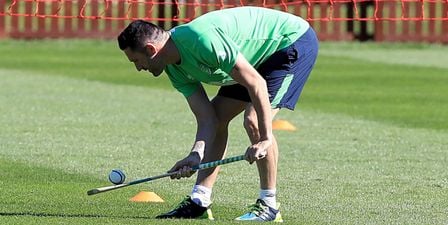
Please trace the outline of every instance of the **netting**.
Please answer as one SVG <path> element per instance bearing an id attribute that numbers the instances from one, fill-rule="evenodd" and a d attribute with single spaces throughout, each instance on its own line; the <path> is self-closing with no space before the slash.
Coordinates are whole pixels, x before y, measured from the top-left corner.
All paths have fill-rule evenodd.
<path id="1" fill-rule="evenodd" d="M 12 0 L 4 2 L 0 10 L 0 15 L 49 18 L 71 18 L 117 20 L 125 20 L 142 19 L 154 21 L 179 21 L 186 22 L 206 12 L 219 9 L 241 6 L 259 6 L 273 8 L 298 14 L 310 21 L 365 20 L 398 20 L 402 21 L 409 20 L 448 20 L 448 0 L 315 0 L 247 1 L 243 0 L 237 1 L 225 0 L 215 1 L 211 0 L 161 1 L 128 0 Z M 374 6 L 367 12 L 362 12 L 367 5 Z M 348 16 L 341 11 L 351 11 L 353 16 Z"/>
<path id="2" fill-rule="evenodd" d="M 418 41 L 422 40 L 448 42 L 448 0 L 264 0 L 260 1 L 246 0 L 168 0 L 162 1 L 138 0 L 0 0 L 0 37 L 77 37 L 112 37 L 131 20 L 142 19 L 154 22 L 165 28 L 188 22 L 198 16 L 210 11 L 240 6 L 260 6 L 290 12 L 308 20 L 323 40 L 341 40 L 364 39 L 387 40 L 403 40 Z"/>

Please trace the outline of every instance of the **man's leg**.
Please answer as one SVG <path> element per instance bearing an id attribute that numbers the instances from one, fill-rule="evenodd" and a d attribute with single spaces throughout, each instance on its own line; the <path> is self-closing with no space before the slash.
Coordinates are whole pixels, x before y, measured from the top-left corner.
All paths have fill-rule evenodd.
<path id="1" fill-rule="evenodd" d="M 217 167 L 198 171 L 196 185 L 194 185 L 191 195 L 183 200 L 176 208 L 164 214 L 158 216 L 157 218 L 188 218 L 213 219 L 213 217 L 210 209 L 212 189 L 218 175 L 219 167 Z M 214 139 L 213 143 L 207 144 L 202 162 L 208 162 L 222 159 L 225 155 L 227 146 L 228 130 L 228 126 L 231 120 L 244 110 L 248 103 L 230 98 L 220 96 L 216 96 L 212 101 L 218 121 L 215 139 Z"/>
<path id="2" fill-rule="evenodd" d="M 231 120 L 243 111 L 248 103 L 230 98 L 220 96 L 216 96 L 212 101 L 215 111 L 217 117 L 219 122 L 216 133 L 215 139 L 212 145 L 207 146 L 204 154 L 203 163 L 218 160 L 223 159 L 225 155 L 227 147 L 228 133 L 228 126 Z M 219 165 L 218 167 L 202 170 L 198 172 L 196 184 L 204 186 L 210 188 L 212 188 L 216 180 L 219 169 Z"/>
<path id="3" fill-rule="evenodd" d="M 259 173 L 260 179 L 260 187 L 262 190 L 269 189 L 275 189 L 276 187 L 277 170 L 278 156 L 278 149 L 277 142 L 274 136 L 272 146 L 264 159 L 256 161 Z M 244 126 L 251 142 L 253 145 L 259 141 L 258 123 L 257 116 L 252 104 L 249 104 L 246 109 L 244 117 Z M 279 110 L 280 109 L 273 109 L 271 114 L 273 119 Z"/>
<path id="4" fill-rule="evenodd" d="M 275 108 L 272 112 L 272 119 L 281 107 L 293 110 L 298 101 L 300 95 L 306 81 L 315 63 L 318 51 L 318 41 L 315 33 L 313 29 L 309 28 L 302 36 L 288 47 L 280 50 L 272 55 L 256 69 L 266 80 L 270 97 L 271 106 Z M 260 198 L 252 208 L 251 212 L 237 218 L 237 220 L 274 221 L 281 222 L 282 220 L 275 197 L 276 193 L 276 187 L 278 152 L 277 144 L 274 137 L 272 147 L 268 151 L 266 158 L 257 161 L 257 165 L 260 178 Z M 253 107 L 249 105 L 246 110 L 245 115 L 245 127 L 250 139 L 253 144 L 259 141 L 259 134 L 257 116 Z"/>
<path id="5" fill-rule="evenodd" d="M 268 151 L 266 157 L 260 160 L 256 161 L 260 180 L 260 188 L 259 197 L 254 205 L 250 207 L 250 212 L 247 213 L 235 219 L 238 220 L 283 222 L 283 220 L 276 201 L 276 184 L 277 174 L 278 152 L 278 146 L 275 137 L 273 137 L 273 142 L 271 147 Z M 256 112 L 251 104 L 249 104 L 246 109 L 244 117 L 244 126 L 251 142 L 253 144 L 257 143 L 260 138 L 258 126 L 258 122 Z M 279 110 L 279 109 L 272 109 L 272 117 L 273 119 Z"/>

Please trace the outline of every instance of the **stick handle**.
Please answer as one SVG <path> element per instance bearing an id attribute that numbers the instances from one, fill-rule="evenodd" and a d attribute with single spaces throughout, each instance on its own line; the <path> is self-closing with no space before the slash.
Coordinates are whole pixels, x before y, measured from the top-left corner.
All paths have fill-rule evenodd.
<path id="1" fill-rule="evenodd" d="M 238 155 L 240 156 L 236 156 L 220 160 L 204 163 L 199 165 L 192 168 L 194 170 L 200 170 L 215 167 L 221 165 L 230 163 L 238 161 L 244 160 L 244 155 Z"/>
<path id="2" fill-rule="evenodd" d="M 237 156 L 220 160 L 204 163 L 199 165 L 192 168 L 192 170 L 196 171 L 209 168 L 215 167 L 221 165 L 230 163 L 242 160 L 244 159 L 244 155 L 239 155 L 241 156 Z M 128 184 L 131 185 L 137 184 L 166 177 L 177 174 L 177 170 L 172 172 L 166 173 L 164 174 L 146 178 L 141 179 L 129 182 Z"/>

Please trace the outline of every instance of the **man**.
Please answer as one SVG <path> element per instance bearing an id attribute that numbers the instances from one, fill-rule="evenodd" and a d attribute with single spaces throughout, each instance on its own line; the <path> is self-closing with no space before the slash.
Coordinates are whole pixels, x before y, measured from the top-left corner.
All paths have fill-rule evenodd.
<path id="1" fill-rule="evenodd" d="M 250 163 L 256 162 L 260 180 L 259 198 L 249 212 L 237 218 L 237 220 L 276 221 L 281 222 L 282 218 L 276 203 L 276 187 L 278 152 L 277 144 L 272 132 L 272 120 L 281 107 L 293 110 L 305 83 L 314 65 L 318 50 L 318 41 L 314 32 L 305 20 L 287 13 L 270 9 L 255 7 L 241 7 L 215 11 L 205 14 L 186 24 L 178 26 L 168 32 L 153 24 L 139 20 L 132 22 L 118 37 L 119 46 L 138 71 L 145 70 L 157 77 L 165 71 L 174 87 L 184 95 L 197 121 L 196 139 L 188 156 L 176 163 L 170 170 L 179 172 L 171 178 L 192 177 L 191 167 L 199 164 L 224 158 L 226 152 L 229 122 L 244 110 L 244 126 L 251 142 L 245 153 L 246 160 Z M 170 212 L 158 216 L 157 218 L 212 218 L 210 209 L 212 189 L 217 177 L 219 168 L 199 171 L 192 193 Z M 210 101 L 201 83 L 221 86 L 216 96 Z"/>

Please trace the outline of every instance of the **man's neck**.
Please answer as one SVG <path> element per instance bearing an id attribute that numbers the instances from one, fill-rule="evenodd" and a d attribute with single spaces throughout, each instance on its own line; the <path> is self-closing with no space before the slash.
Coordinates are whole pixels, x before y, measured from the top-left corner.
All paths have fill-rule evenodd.
<path id="1" fill-rule="evenodd" d="M 164 48 L 165 52 L 165 56 L 167 64 L 176 64 L 180 63 L 181 60 L 179 52 L 174 42 L 168 34 L 167 37 Z"/>

